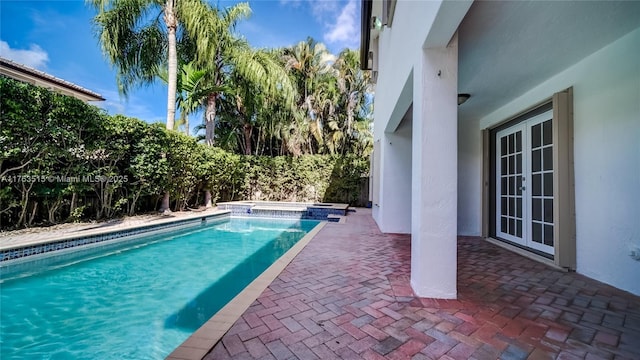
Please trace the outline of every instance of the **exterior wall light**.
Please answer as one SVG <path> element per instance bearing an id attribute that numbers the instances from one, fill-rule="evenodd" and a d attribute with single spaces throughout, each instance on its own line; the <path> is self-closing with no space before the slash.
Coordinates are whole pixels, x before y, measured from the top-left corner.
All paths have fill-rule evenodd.
<path id="1" fill-rule="evenodd" d="M 373 16 L 371 25 L 372 29 L 379 30 L 381 30 L 382 26 L 382 22 L 381 19 L 376 16 Z"/>
<path id="2" fill-rule="evenodd" d="M 464 93 L 460 94 L 458 94 L 458 105 L 460 105 L 464 103 L 470 98 L 470 94 Z"/>

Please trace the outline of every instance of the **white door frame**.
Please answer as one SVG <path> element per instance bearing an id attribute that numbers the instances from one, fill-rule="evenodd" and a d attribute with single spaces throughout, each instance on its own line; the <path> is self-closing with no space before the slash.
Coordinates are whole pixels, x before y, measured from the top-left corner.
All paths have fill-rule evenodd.
<path id="1" fill-rule="evenodd" d="M 495 158 L 496 164 L 495 199 L 496 203 L 495 212 L 495 222 L 496 236 L 522 246 L 553 255 L 554 251 L 553 242 L 550 246 L 533 240 L 533 213 L 532 208 L 533 200 L 532 149 L 531 136 L 533 126 L 552 120 L 554 111 L 550 110 L 540 114 L 536 115 L 502 130 L 496 133 L 495 142 L 496 153 Z M 512 149 L 507 149 L 505 156 L 502 155 L 502 137 L 514 134 L 513 141 L 517 138 L 517 132 L 521 133 L 518 152 L 518 140 Z M 503 233 L 502 220 L 503 208 L 502 195 L 505 195 L 507 207 L 506 212 L 508 220 L 507 231 Z M 547 200 L 555 201 L 555 196 L 550 197 L 536 196 L 535 198 L 543 203 Z M 505 177 L 502 173 L 503 158 L 505 157 L 508 170 Z M 510 190 L 503 194 L 502 188 L 504 180 Z M 551 178 L 555 169 L 555 164 L 552 165 Z M 547 222 L 546 226 L 554 226 L 553 222 Z M 515 165 L 516 169 L 512 172 L 510 167 Z M 513 156 L 513 165 L 508 159 Z M 520 203 L 520 212 L 518 212 L 518 199 Z M 544 174 L 537 174 L 541 180 Z M 552 147 L 556 144 L 552 144 L 544 147 Z M 516 229 L 511 231 L 513 225 Z M 516 172 L 519 167 L 521 172 Z M 509 204 L 512 199 L 514 204 Z M 546 225 L 541 225 L 542 230 Z M 509 208 L 515 206 L 514 210 Z M 520 167 L 517 166 L 520 160 Z"/>

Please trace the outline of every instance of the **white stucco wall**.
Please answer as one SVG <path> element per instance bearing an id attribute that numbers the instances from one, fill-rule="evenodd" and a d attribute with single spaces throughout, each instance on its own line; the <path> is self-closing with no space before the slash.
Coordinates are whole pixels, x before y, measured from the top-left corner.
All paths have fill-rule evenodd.
<path id="1" fill-rule="evenodd" d="M 413 100 L 413 66 L 422 59 L 421 50 L 441 1 L 432 1 L 428 2 L 398 2 L 394 18 L 404 20 L 394 22 L 392 28 L 383 28 L 378 41 L 378 67 L 379 73 L 375 90 L 374 123 L 374 141 L 380 140 L 381 152 L 379 188 L 380 207 L 373 205 L 372 214 L 382 232 L 409 233 L 411 220 L 410 205 L 398 208 L 392 193 L 400 192 L 400 198 L 404 199 L 404 191 L 408 191 L 410 201 L 411 179 L 411 145 L 410 132 L 407 144 L 404 134 L 390 135 L 398 126 Z M 409 169 L 404 170 L 404 162 L 398 163 L 399 157 L 409 150 Z M 406 189 L 399 192 L 397 182 Z M 391 148 L 389 141 L 393 144 L 395 139 L 396 147 Z M 385 202 L 389 202 L 390 206 L 387 210 Z"/>
<path id="2" fill-rule="evenodd" d="M 380 139 L 387 128 L 388 122 L 393 121 L 398 125 L 407 108 L 396 110 L 396 103 L 404 104 L 408 101 L 399 101 L 401 94 L 405 100 L 410 100 L 412 96 L 411 92 L 402 91 L 411 75 L 414 64 L 422 60 L 422 46 L 434 21 L 441 1 L 398 1 L 393 19 L 402 19 L 394 22 L 391 28 L 385 28 L 381 31 L 378 43 L 379 52 L 378 59 L 378 67 L 379 73 L 376 88 L 374 115 L 375 122 L 374 129 L 376 139 Z"/>
<path id="3" fill-rule="evenodd" d="M 636 294 L 640 294 L 640 261 L 630 258 L 631 248 L 640 248 L 640 29 L 636 29 L 534 88 L 481 120 L 480 127 L 487 128 L 549 97 L 556 92 L 574 86 L 574 132 L 577 272 Z"/>
<path id="4" fill-rule="evenodd" d="M 411 187 L 412 167 L 411 114 L 408 114 L 400 124 L 395 133 L 384 134 L 381 143 L 381 153 L 384 170 L 381 174 L 382 178 L 380 190 L 380 206 L 373 204 L 374 216 L 381 231 L 388 233 L 411 233 Z"/>
<path id="5" fill-rule="evenodd" d="M 389 28 L 385 27 L 380 34 L 377 43 L 379 51 L 377 62 L 379 73 L 377 82 L 374 112 L 374 140 L 380 140 L 383 154 L 388 148 L 388 136 L 404 136 L 396 134 L 388 135 L 395 132 L 403 117 L 413 100 L 413 70 L 416 65 L 420 66 L 423 59 L 422 48 L 433 46 L 438 47 L 446 45 L 472 2 L 467 0 L 454 2 L 448 1 L 435 0 L 431 1 L 399 1 L 396 6 L 393 25 Z M 405 221 L 412 213 L 403 211 L 386 211 L 381 199 L 381 208 L 373 207 L 373 217 L 381 228 L 396 229 L 397 232 L 410 232 Z M 395 187 L 393 180 L 399 174 L 388 174 L 396 171 L 399 165 L 389 163 L 383 155 L 379 170 L 383 178 L 379 179 L 381 192 L 380 196 L 384 196 L 386 184 Z M 398 150 L 392 150 L 395 154 L 404 151 L 404 147 Z M 394 154 L 389 159 L 395 159 Z"/>
<path id="6" fill-rule="evenodd" d="M 459 235 L 468 236 L 480 236 L 482 231 L 482 220 L 481 216 L 482 208 L 482 138 L 478 120 L 464 120 L 460 119 L 458 129 L 458 223 L 457 230 Z"/>

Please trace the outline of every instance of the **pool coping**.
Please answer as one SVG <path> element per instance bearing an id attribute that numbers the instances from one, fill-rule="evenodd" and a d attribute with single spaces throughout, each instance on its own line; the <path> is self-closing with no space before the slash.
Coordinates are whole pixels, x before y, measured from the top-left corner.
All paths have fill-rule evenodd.
<path id="1" fill-rule="evenodd" d="M 287 266 L 321 230 L 328 222 L 322 221 L 309 232 L 239 293 L 228 303 L 165 358 L 171 360 L 200 360 L 208 354 L 237 320 Z"/>
<path id="2" fill-rule="evenodd" d="M 274 201 L 252 200 L 243 200 L 239 201 L 230 201 L 217 203 L 218 206 L 237 205 L 242 205 L 258 207 L 280 209 L 287 206 L 294 209 L 302 209 L 310 207 L 314 208 L 335 209 L 345 210 L 349 208 L 349 204 L 345 203 L 321 202 L 294 202 Z"/>

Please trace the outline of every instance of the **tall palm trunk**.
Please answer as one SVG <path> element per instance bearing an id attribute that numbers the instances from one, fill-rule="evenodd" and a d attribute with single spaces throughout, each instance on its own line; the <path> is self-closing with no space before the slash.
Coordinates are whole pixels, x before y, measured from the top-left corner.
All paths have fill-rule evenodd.
<path id="1" fill-rule="evenodd" d="M 168 79 L 167 114 L 166 129 L 172 131 L 174 130 L 176 98 L 177 78 L 177 45 L 176 40 L 177 20 L 175 10 L 175 0 L 167 0 L 164 11 L 164 20 L 167 27 L 168 37 Z M 170 196 L 169 191 L 165 191 L 161 206 L 160 211 L 166 213 L 170 212 Z"/>
<path id="2" fill-rule="evenodd" d="M 212 146 L 214 145 L 215 126 L 216 108 L 217 97 L 217 93 L 211 93 L 207 98 L 207 105 L 205 115 L 205 140 L 207 145 Z"/>
<path id="3" fill-rule="evenodd" d="M 205 143 L 210 146 L 214 146 L 215 123 L 217 94 L 218 93 L 210 93 L 207 98 L 207 106 L 205 112 Z M 205 208 L 212 208 L 212 198 L 210 189 L 205 189 Z"/>
<path id="4" fill-rule="evenodd" d="M 175 4 L 176 0 L 167 0 L 164 11 L 164 20 L 167 27 L 168 35 L 168 82 L 167 109 L 167 117 L 166 128 L 169 130 L 174 130 L 175 113 L 176 105 L 177 70 L 177 44 L 176 40 L 177 20 L 175 10 Z"/>

